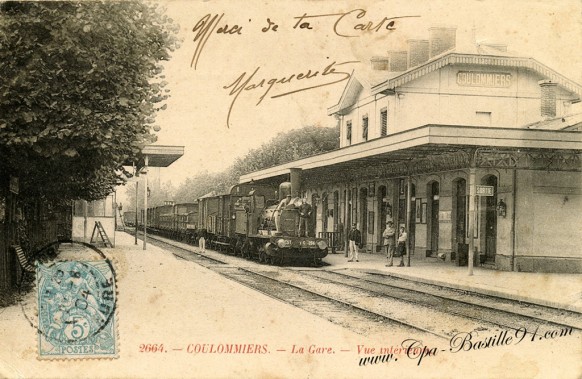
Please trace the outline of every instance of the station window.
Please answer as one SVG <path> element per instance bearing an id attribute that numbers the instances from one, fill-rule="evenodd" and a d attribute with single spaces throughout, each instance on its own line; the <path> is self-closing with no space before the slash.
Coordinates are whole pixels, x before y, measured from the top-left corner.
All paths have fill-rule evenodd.
<path id="1" fill-rule="evenodd" d="M 364 116 L 362 120 L 362 137 L 363 141 L 367 141 L 368 139 L 368 117 L 366 116 Z"/>
<path id="2" fill-rule="evenodd" d="M 491 112 L 487 112 L 477 111 L 476 114 L 476 118 L 477 126 L 491 126 Z"/>
<path id="3" fill-rule="evenodd" d="M 347 121 L 347 131 L 346 136 L 347 144 L 349 145 L 351 144 L 352 136 L 352 123 L 351 121 Z"/>
<path id="4" fill-rule="evenodd" d="M 104 200 L 94 200 L 96 201 L 88 202 L 87 204 L 88 216 L 99 217 L 104 217 L 106 212 L 106 205 Z"/>
<path id="5" fill-rule="evenodd" d="M 115 217 L 114 211 L 115 207 L 113 194 L 106 197 L 106 198 L 89 202 L 85 202 L 81 200 L 74 201 L 74 208 L 73 212 L 75 216 L 80 217 Z M 85 213 L 85 208 L 86 210 L 86 216 Z"/>
<path id="6" fill-rule="evenodd" d="M 387 134 L 387 120 L 388 122 L 387 115 L 387 109 L 385 108 L 381 110 L 380 114 L 381 132 L 381 136 L 386 136 Z"/>

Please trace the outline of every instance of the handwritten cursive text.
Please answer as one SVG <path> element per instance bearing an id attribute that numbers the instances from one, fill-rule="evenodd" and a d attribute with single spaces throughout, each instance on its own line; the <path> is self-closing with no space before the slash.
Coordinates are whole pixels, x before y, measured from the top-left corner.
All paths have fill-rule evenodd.
<path id="1" fill-rule="evenodd" d="M 382 18 L 371 15 L 365 9 L 354 9 L 343 13 L 313 14 L 302 13 L 304 15 L 293 17 L 296 21 L 291 29 L 303 33 L 310 31 L 315 33 L 322 32 L 311 24 L 319 20 L 333 20 L 333 35 L 344 38 L 360 37 L 377 33 L 391 33 L 397 29 L 397 22 L 403 19 L 421 17 L 413 15 L 387 17 L 383 16 Z M 211 36 L 218 35 L 225 37 L 235 37 L 243 34 L 243 24 L 236 24 L 226 22 L 225 13 L 220 14 L 206 14 L 196 22 L 193 28 L 195 48 L 190 65 L 196 69 L 201 55 Z M 268 16 L 265 27 L 264 20 L 260 20 L 262 33 L 276 32 L 285 26 L 279 25 L 279 21 Z M 244 21 L 245 25 L 252 22 L 252 18 Z"/>
<path id="2" fill-rule="evenodd" d="M 336 19 L 332 29 L 336 35 L 342 37 L 360 37 L 356 34 L 346 34 L 350 33 L 377 32 L 384 31 L 392 31 L 396 30 L 396 19 L 421 17 L 419 16 L 407 16 L 383 17 L 380 21 L 374 22 L 369 20 L 364 22 L 358 22 L 366 16 L 367 11 L 363 9 L 355 9 L 344 13 L 321 14 L 315 15 L 308 15 L 305 13 L 301 16 L 294 18 L 298 20 L 293 27 L 293 29 L 313 29 L 309 21 L 311 19 L 332 17 Z M 350 27 L 354 32 L 349 31 Z"/>
<path id="3" fill-rule="evenodd" d="M 230 84 L 223 87 L 225 89 L 230 89 L 229 96 L 233 97 L 228 113 L 226 124 L 230 128 L 230 117 L 235 103 L 243 91 L 248 92 L 262 88 L 262 95 L 258 98 L 257 107 L 271 91 L 275 85 L 288 85 L 295 82 L 303 82 L 310 81 L 317 77 L 323 78 L 329 76 L 324 83 L 309 85 L 294 89 L 290 89 L 270 96 L 273 98 L 277 98 L 299 92 L 317 88 L 327 86 L 347 80 L 351 74 L 344 71 L 336 71 L 336 67 L 353 63 L 357 63 L 357 61 L 349 61 L 337 63 L 335 61 L 328 65 L 322 71 L 310 69 L 304 72 L 293 74 L 283 77 L 276 77 L 267 79 L 256 77 L 261 67 L 257 67 L 249 76 L 246 71 L 241 74 Z"/>

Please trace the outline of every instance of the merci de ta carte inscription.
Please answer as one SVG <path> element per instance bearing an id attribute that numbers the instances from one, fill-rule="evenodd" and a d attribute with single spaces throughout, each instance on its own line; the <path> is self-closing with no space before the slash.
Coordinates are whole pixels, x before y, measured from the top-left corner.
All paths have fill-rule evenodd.
<path id="1" fill-rule="evenodd" d="M 350 73 L 343 71 L 337 71 L 336 67 L 358 62 L 356 61 L 347 61 L 339 62 L 333 61 L 331 64 L 327 63 L 323 69 L 315 69 L 311 68 L 300 72 L 267 78 L 260 78 L 258 74 L 261 67 L 257 66 L 250 75 L 245 71 L 229 84 L 222 86 L 226 90 L 230 90 L 228 94 L 232 99 L 227 116 L 226 127 L 230 127 L 230 117 L 235 103 L 243 91 L 251 91 L 261 88 L 262 92 L 255 106 L 259 105 L 275 85 L 289 85 L 299 81 L 310 83 L 295 89 L 283 90 L 269 97 L 277 98 L 299 92 L 335 84 L 349 79 Z M 318 28 L 314 23 L 320 21 L 331 24 L 334 35 L 341 38 L 356 38 L 368 34 L 381 32 L 390 33 L 396 30 L 398 22 L 403 19 L 421 17 L 412 15 L 406 16 L 383 17 L 372 21 L 365 9 L 354 9 L 347 12 L 320 14 L 311 14 L 303 13 L 303 15 L 294 17 L 293 31 L 298 29 L 298 33 L 318 33 Z M 230 24 L 223 20 L 226 14 L 207 14 L 198 20 L 193 28 L 195 49 L 190 65 L 196 70 L 202 53 L 211 36 L 217 35 L 234 37 L 243 34 L 246 25 L 238 24 Z M 261 33 L 270 33 L 280 31 L 280 24 L 269 16 L 266 20 L 267 25 L 262 24 Z M 252 19 L 248 19 L 248 24 L 252 23 Z M 316 78 L 321 80 L 315 84 Z"/>

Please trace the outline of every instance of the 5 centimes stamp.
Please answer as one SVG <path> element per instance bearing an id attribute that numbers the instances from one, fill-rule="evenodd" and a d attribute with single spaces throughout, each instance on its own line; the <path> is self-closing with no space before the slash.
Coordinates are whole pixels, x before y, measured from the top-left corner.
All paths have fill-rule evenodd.
<path id="1" fill-rule="evenodd" d="M 116 287 L 113 267 L 107 259 L 98 261 L 64 261 L 52 263 L 48 265 L 39 264 L 37 270 L 38 322 L 39 337 L 38 346 L 39 358 L 44 359 L 67 358 L 117 358 L 118 350 L 116 340 Z"/>

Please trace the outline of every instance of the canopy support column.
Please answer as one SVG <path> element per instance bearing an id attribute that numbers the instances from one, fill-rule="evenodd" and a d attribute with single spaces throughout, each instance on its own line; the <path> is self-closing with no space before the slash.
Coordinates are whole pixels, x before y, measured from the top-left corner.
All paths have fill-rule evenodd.
<path id="1" fill-rule="evenodd" d="M 406 242 L 406 251 L 408 256 L 407 259 L 407 266 L 410 267 L 411 255 L 410 247 L 411 245 L 410 241 L 411 233 L 410 235 L 411 213 L 411 187 L 412 183 L 410 174 L 407 178 L 406 211 L 406 231 L 407 235 Z"/>
<path id="2" fill-rule="evenodd" d="M 475 204 L 477 196 L 476 195 L 476 169 L 473 165 L 469 170 L 469 223 L 468 227 L 469 231 L 468 263 L 468 275 L 473 276 L 474 254 L 474 249 L 475 243 L 474 239 L 475 223 Z"/>

